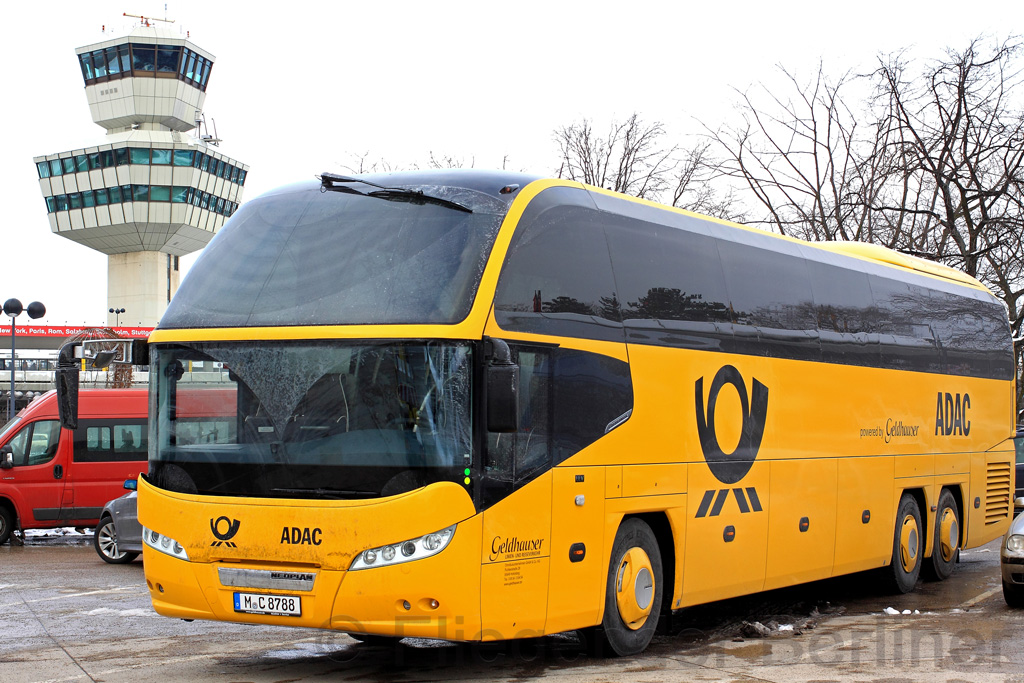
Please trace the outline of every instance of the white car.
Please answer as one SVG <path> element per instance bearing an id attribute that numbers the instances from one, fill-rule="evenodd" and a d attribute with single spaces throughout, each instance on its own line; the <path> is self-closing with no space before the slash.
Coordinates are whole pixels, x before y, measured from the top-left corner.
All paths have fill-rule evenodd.
<path id="1" fill-rule="evenodd" d="M 1016 516 L 1012 522 L 1001 547 L 1001 561 L 1002 583 L 1004 598 L 1007 604 L 1012 607 L 1024 607 L 1024 511 Z M 1024 507 L 1024 498 L 1016 498 L 1014 507 Z"/>

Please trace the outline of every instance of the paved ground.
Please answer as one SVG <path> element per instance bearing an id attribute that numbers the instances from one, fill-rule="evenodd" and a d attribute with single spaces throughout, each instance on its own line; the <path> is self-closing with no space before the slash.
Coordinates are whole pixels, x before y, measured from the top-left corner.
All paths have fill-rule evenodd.
<path id="1" fill-rule="evenodd" d="M 518 681 L 535 678 L 571 681 L 758 681 L 919 680 L 1024 681 L 1024 612 L 1007 609 L 1000 591 L 997 543 L 965 553 L 954 577 L 943 583 L 921 583 L 913 594 L 897 597 L 880 595 L 869 577 L 845 578 L 694 608 L 674 618 L 669 634 L 658 636 L 647 652 L 633 658 L 607 659 L 590 656 L 587 644 L 574 635 L 496 645 L 460 645 L 407 639 L 395 647 L 377 647 L 352 641 L 347 635 L 301 629 L 271 628 L 202 622 L 187 623 L 156 616 L 150 606 L 140 561 L 124 566 L 105 565 L 94 553 L 88 536 L 32 540 L 26 547 L 0 546 L 0 681 L 7 683 L 47 681 L 137 681 L 144 676 L 151 680 L 298 681 L 333 679 L 379 681 Z"/>

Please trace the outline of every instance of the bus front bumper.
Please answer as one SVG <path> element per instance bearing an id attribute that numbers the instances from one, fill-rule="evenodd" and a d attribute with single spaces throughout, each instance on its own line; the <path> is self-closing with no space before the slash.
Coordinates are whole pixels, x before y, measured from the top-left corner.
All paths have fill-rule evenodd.
<path id="1" fill-rule="evenodd" d="M 460 641 L 480 639 L 480 517 L 473 517 L 459 524 L 450 544 L 439 554 L 414 561 L 353 571 L 334 570 L 303 564 L 235 561 L 194 562 L 181 560 L 146 546 L 144 555 L 147 583 L 155 611 L 166 617 L 329 629 L 384 636 L 435 638 Z"/>

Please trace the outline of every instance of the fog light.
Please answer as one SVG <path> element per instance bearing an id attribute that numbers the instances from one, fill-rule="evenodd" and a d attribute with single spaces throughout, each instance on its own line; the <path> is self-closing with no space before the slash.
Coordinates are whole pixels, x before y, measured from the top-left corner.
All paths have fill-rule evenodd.
<path id="1" fill-rule="evenodd" d="M 439 534 L 433 533 L 435 534 L 429 534 L 423 538 L 423 542 L 424 548 L 429 551 L 434 551 L 441 547 L 442 539 Z"/>
<path id="2" fill-rule="evenodd" d="M 387 546 L 382 549 L 382 556 L 384 560 L 389 562 L 393 560 L 395 556 L 396 552 L 394 546 Z"/>
<path id="3" fill-rule="evenodd" d="M 377 554 L 376 550 L 371 549 L 364 552 L 363 555 L 364 562 L 369 565 L 375 563 L 377 558 Z"/>
<path id="4" fill-rule="evenodd" d="M 416 551 L 416 547 L 415 543 L 411 541 L 406 541 L 408 542 L 403 543 L 401 548 L 403 555 L 408 557 L 413 555 Z"/>

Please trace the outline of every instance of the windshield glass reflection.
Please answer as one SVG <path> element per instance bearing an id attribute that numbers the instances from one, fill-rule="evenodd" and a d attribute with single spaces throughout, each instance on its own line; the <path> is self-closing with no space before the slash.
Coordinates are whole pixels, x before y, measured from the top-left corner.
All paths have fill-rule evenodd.
<path id="1" fill-rule="evenodd" d="M 391 496 L 437 481 L 463 481 L 463 470 L 472 463 L 471 405 L 472 347 L 467 343 L 421 342 L 350 345 L 324 342 L 260 344 L 238 343 L 179 345 L 156 348 L 152 380 L 157 419 L 151 421 L 151 474 L 157 486 L 179 492 L 224 495 L 352 499 Z"/>

